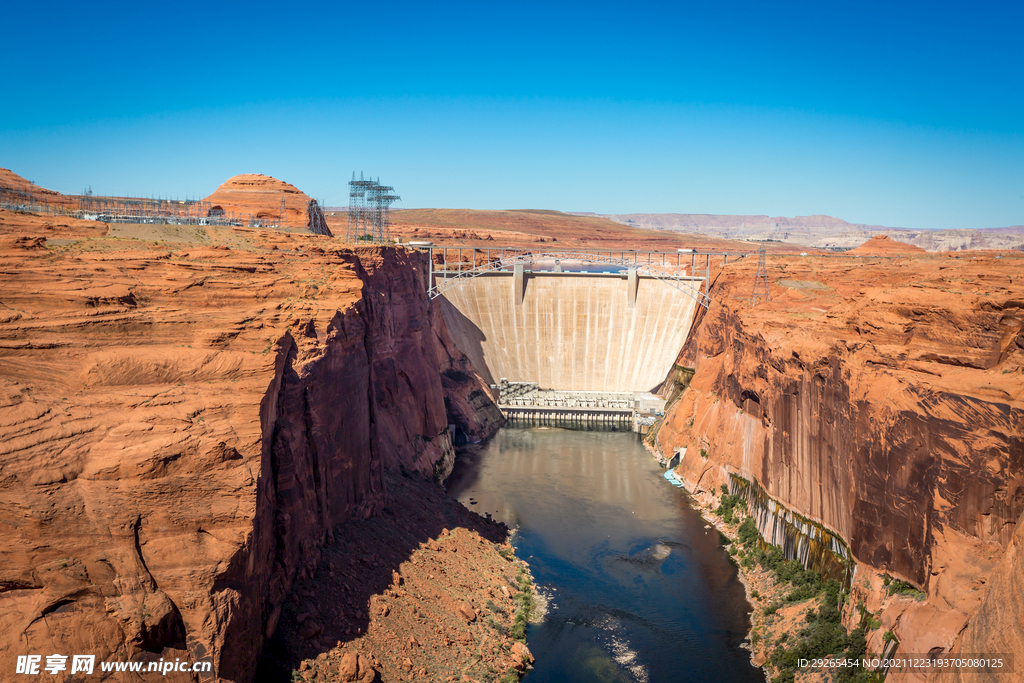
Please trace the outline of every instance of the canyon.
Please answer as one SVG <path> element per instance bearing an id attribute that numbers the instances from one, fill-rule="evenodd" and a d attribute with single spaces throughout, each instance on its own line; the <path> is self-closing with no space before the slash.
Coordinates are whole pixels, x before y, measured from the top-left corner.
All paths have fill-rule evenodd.
<path id="1" fill-rule="evenodd" d="M 0 216 L 0 324 L 2 456 L 0 467 L 0 519 L 6 531 L 0 554 L 0 671 L 14 671 L 16 657 L 30 652 L 96 653 L 98 659 L 186 659 L 211 662 L 221 681 L 251 681 L 262 645 L 278 630 L 286 599 L 296 584 L 312 575 L 339 525 L 386 513 L 389 476 L 443 482 L 454 460 L 450 424 L 465 438 L 481 439 L 501 424 L 501 415 L 446 334 L 440 314 L 422 295 L 423 257 L 394 248 L 345 248 L 319 236 L 226 228 L 244 240 L 244 249 L 112 238 L 106 225 L 2 212 Z M 397 562 L 416 548 L 393 547 Z M 489 537 L 499 542 L 505 533 L 491 528 Z M 498 558 L 496 546 L 477 551 Z"/>
<path id="2" fill-rule="evenodd" d="M 490 600 L 508 618 L 523 566 L 509 558 L 508 529 L 443 498 L 438 487 L 453 469 L 456 442 L 484 440 L 504 423 L 490 390 L 500 347 L 473 337 L 445 301 L 425 298 L 426 255 L 399 246 L 350 247 L 330 237 L 241 227 L 114 225 L 0 210 L 0 426 L 0 519 L 6 531 L 0 550 L 0 672 L 26 652 L 88 652 L 103 658 L 180 658 L 211 662 L 221 681 L 252 682 L 262 666 L 309 680 L 487 679 L 491 669 L 521 673 L 529 654 L 483 627 L 476 611 Z M 647 377 L 670 402 L 647 440 L 664 459 L 681 458 L 675 472 L 696 502 L 714 503 L 722 486 L 744 497 L 764 537 L 818 568 L 833 568 L 851 593 L 843 619 L 852 628 L 867 610 L 879 624 L 868 632 L 868 651 L 882 653 L 890 633 L 901 652 L 1024 653 L 1020 609 L 1024 575 L 1024 256 L 1014 251 L 931 254 L 892 235 L 874 233 L 845 256 L 779 243 L 766 244 L 771 299 L 750 302 L 758 256 L 731 258 L 711 270 L 708 310 L 688 304 L 666 315 L 694 321 L 678 338 L 659 330 L 659 354 L 680 352 L 670 370 Z M 602 218 L 540 211 L 413 210 L 395 213 L 398 238 L 557 248 L 698 248 L 751 254 L 750 242 L 640 230 Z M 266 176 L 236 176 L 211 195 L 227 211 L 276 213 L 283 183 Z M 482 278 L 449 296 L 481 320 L 513 307 L 507 292 Z M 920 590 L 921 599 L 890 593 L 894 579 Z M 290 185 L 288 210 L 305 211 L 305 195 Z M 641 285 L 643 309 L 664 299 Z M 554 306 L 561 295 L 545 289 L 542 304 Z M 986 680 L 948 673 L 936 680 Z M 578 381 L 601 374 L 593 364 Z"/>
<path id="3" fill-rule="evenodd" d="M 901 653 L 956 652 L 1022 652 L 1024 637 L 1015 609 L 1021 587 L 1020 531 L 1024 499 L 1024 258 L 1007 254 L 957 258 L 896 249 L 882 237 L 859 258 L 834 257 L 768 258 L 772 298 L 752 304 L 750 296 L 756 262 L 747 257 L 720 270 L 709 291 L 715 303 L 696 323 L 666 387 L 672 399 L 652 442 L 667 459 L 685 448 L 675 472 L 697 498 L 711 502 L 720 486 L 745 487 L 762 535 L 778 543 L 808 533 L 807 542 L 830 546 L 842 565 L 847 552 L 852 563 L 846 623 L 852 627 L 860 617 L 856 604 L 875 615 L 881 624 L 868 634 L 868 651 L 881 653 L 885 632 L 895 635 Z M 885 588 L 891 578 L 904 581 L 926 594 L 923 600 L 891 598 Z M 751 493 L 761 490 L 769 503 L 756 503 Z"/>

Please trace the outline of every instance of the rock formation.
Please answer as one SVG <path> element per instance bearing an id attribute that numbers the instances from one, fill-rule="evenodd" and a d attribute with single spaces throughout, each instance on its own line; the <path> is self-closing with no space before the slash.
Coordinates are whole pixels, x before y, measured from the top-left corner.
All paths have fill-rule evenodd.
<path id="1" fill-rule="evenodd" d="M 393 249 L 340 250 L 328 238 L 239 229 L 256 248 L 245 250 L 92 239 L 47 241 L 34 235 L 38 220 L 2 212 L 0 297 L 0 434 L 0 521 L 6 530 L 0 545 L 0 671 L 13 671 L 17 655 L 81 652 L 107 659 L 177 657 L 212 661 L 222 680 L 249 681 L 261 646 L 274 631 L 291 584 L 318 565 L 321 545 L 339 523 L 379 513 L 385 501 L 385 471 L 443 480 L 454 459 L 448 425 L 453 420 L 477 440 L 495 427 L 485 393 L 474 395 L 474 376 L 443 379 L 438 359 L 453 351 L 438 344 L 445 330 L 422 294 L 423 256 Z M 449 417 L 446 400 L 468 415 Z"/>
<path id="2" fill-rule="evenodd" d="M 55 191 L 43 188 L 8 169 L 0 168 L 0 190 L 8 189 L 31 196 L 35 202 L 58 206 L 77 207 L 77 200 Z"/>
<path id="3" fill-rule="evenodd" d="M 992 573 L 989 586 L 979 608 L 958 638 L 955 650 L 962 653 L 1004 655 L 1012 653 L 1015 657 L 1014 665 L 1016 675 L 1021 678 L 1020 657 L 1024 650 L 1024 569 L 1024 517 L 1018 522 L 1016 532 L 1000 563 Z M 1008 674 L 950 674 L 938 677 L 939 681 L 958 682 L 963 681 L 1001 683 L 1009 679 Z"/>
<path id="4" fill-rule="evenodd" d="M 433 299 L 432 308 L 437 359 L 445 392 L 445 400 L 449 418 L 456 429 L 453 437 L 459 445 L 465 439 L 477 441 L 481 435 L 489 435 L 504 423 L 504 419 L 495 402 L 497 396 L 492 396 L 488 387 L 466 354 L 455 345 L 444 322 L 440 303 Z"/>
<path id="5" fill-rule="evenodd" d="M 892 239 L 885 235 L 876 235 L 866 242 L 848 252 L 850 255 L 869 255 L 884 256 L 902 254 L 925 253 L 926 249 Z"/>
<path id="6" fill-rule="evenodd" d="M 310 198 L 293 185 L 262 174 L 240 174 L 228 179 L 203 201 L 211 202 L 211 213 L 222 213 L 226 216 L 247 220 L 251 217 L 263 221 L 264 225 L 278 225 L 279 217 L 283 228 L 298 230 L 304 230 L 309 222 L 307 210 Z M 284 216 L 281 215 L 281 203 L 284 199 Z"/>
<path id="7" fill-rule="evenodd" d="M 432 484 L 410 478 L 388 476 L 388 508 L 381 517 L 353 521 L 341 527 L 323 552 L 317 574 L 296 583 L 284 606 L 278 628 L 260 661 L 256 683 L 278 683 L 297 670 L 300 676 L 321 681 L 343 681 L 355 674 L 358 680 L 403 681 L 410 672 L 417 681 L 463 680 L 463 675 L 480 681 L 494 680 L 512 670 L 522 670 L 528 650 L 509 635 L 517 609 L 514 597 L 522 588 L 517 579 L 524 570 L 523 563 L 512 556 L 506 527 L 469 511 Z"/>
<path id="8" fill-rule="evenodd" d="M 990 589 L 1006 599 L 1020 589 L 1015 579 L 998 582 L 999 588 L 989 588 L 1024 509 L 1024 257 L 968 259 L 913 255 L 908 258 L 768 258 L 773 298 L 752 308 L 749 299 L 757 261 L 748 258 L 729 265 L 710 288 L 715 304 L 697 324 L 672 378 L 676 396 L 656 437 L 657 448 L 669 458 L 676 447 L 688 448 L 677 472 L 698 495 L 714 490 L 735 474 L 760 485 L 771 497 L 795 513 L 844 539 L 858 564 L 853 587 L 870 605 L 885 573 L 926 591 L 927 601 L 900 600 L 882 619 L 900 638 L 902 652 L 949 651 L 959 631 L 970 622 L 964 641 L 977 645 L 1004 621 L 979 608 Z M 869 646 L 880 652 L 881 630 L 869 636 Z"/>
<path id="9" fill-rule="evenodd" d="M 78 239 L 92 237 L 103 237 L 109 235 L 109 226 L 103 223 L 60 216 L 42 216 L 21 214 L 0 209 L 0 238 L 10 243 L 27 240 L 37 241 L 42 248 L 46 240 L 63 239 Z"/>

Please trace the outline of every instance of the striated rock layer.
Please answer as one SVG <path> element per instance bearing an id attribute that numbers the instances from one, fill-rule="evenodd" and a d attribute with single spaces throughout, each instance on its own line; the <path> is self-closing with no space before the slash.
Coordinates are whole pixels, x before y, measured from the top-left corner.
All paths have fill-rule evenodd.
<path id="1" fill-rule="evenodd" d="M 676 472 L 701 496 L 730 481 L 729 473 L 757 482 L 770 497 L 794 513 L 845 540 L 857 564 L 854 597 L 880 606 L 881 572 L 909 582 L 927 593 L 927 600 L 895 599 L 882 629 L 869 635 L 869 646 L 879 653 L 884 630 L 894 630 L 903 652 L 949 651 L 966 623 L 976 645 L 1002 622 L 978 612 L 1024 509 L 1024 257 L 962 259 L 941 257 L 768 259 L 773 299 L 750 306 L 756 258 L 729 264 L 711 288 L 714 305 L 696 325 L 669 386 L 676 394 L 656 437 L 656 446 L 668 457 L 678 447 L 688 448 Z M 1009 637 L 1018 653 L 1024 652 L 1020 628 Z M 1013 595 L 1017 585 L 1001 581 L 1000 595 Z"/>
<path id="2" fill-rule="evenodd" d="M 211 203 L 211 212 L 222 212 L 225 216 L 241 219 L 255 218 L 263 221 L 262 225 L 278 225 L 279 219 L 281 228 L 305 229 L 309 222 L 307 209 L 310 198 L 296 187 L 286 182 L 261 174 L 240 174 L 228 179 L 204 200 Z M 284 203 L 283 215 L 281 209 L 282 199 Z"/>
<path id="3" fill-rule="evenodd" d="M 6 213 L 0 251 L 0 523 L 0 670 L 13 671 L 18 654 L 91 653 L 100 659 L 185 658 L 210 661 L 222 680 L 249 681 L 261 646 L 275 630 L 290 585 L 318 565 L 321 545 L 338 523 L 377 514 L 384 503 L 386 470 L 428 479 L 447 477 L 453 457 L 446 401 L 462 406 L 478 384 L 472 374 L 443 380 L 438 359 L 448 354 L 441 317 L 428 306 L 422 291 L 422 257 L 394 249 L 339 250 L 326 238 L 245 230 L 253 251 L 188 247 L 171 250 L 154 244 L 92 238 L 51 247 Z M 461 424 L 473 439 L 496 427 L 486 401 L 477 396 L 482 418 L 472 413 Z"/>
<path id="4" fill-rule="evenodd" d="M 1015 655 L 1015 672 L 1019 680 L 1024 677 L 1020 667 L 1021 657 L 1024 652 L 1024 522 L 1023 517 L 1000 564 L 992 574 L 991 583 L 981 605 L 960 636 L 956 648 L 958 652 L 976 654 Z M 1001 683 L 1011 678 L 1006 673 L 956 673 L 937 677 L 941 681 Z"/>

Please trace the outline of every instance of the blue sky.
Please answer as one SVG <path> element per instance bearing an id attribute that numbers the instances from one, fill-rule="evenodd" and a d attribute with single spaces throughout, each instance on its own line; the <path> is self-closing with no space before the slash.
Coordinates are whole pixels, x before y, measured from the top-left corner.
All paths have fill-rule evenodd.
<path id="1" fill-rule="evenodd" d="M 396 187 L 405 207 L 540 208 L 606 213 L 661 212 L 837 216 L 853 222 L 917 228 L 997 227 L 1024 223 L 1024 3 L 818 3 L 361 3 L 217 5 L 193 3 L 16 4 L 4 10 L 5 36 L 0 48 L 7 83 L 0 93 L 0 165 L 58 191 L 183 197 L 204 196 L 231 175 L 247 172 L 272 174 L 333 205 L 347 203 L 347 179 L 360 169 Z"/>

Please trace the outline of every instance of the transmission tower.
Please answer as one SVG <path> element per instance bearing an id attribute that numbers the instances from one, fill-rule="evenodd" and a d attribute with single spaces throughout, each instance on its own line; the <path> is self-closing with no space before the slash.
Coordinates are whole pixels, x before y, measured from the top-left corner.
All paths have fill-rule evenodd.
<path id="1" fill-rule="evenodd" d="M 373 181 L 365 181 L 362 171 L 357 181 L 354 171 L 352 179 L 349 183 L 349 193 L 350 199 L 346 232 L 346 242 L 354 242 L 366 235 L 366 191 L 368 186 Z"/>
<path id="2" fill-rule="evenodd" d="M 278 228 L 280 229 L 284 227 L 284 220 L 286 216 L 286 207 L 284 194 L 282 194 L 280 198 L 279 209 L 279 213 Z"/>
<path id="3" fill-rule="evenodd" d="M 381 185 L 378 180 L 364 179 L 362 171 L 357 181 L 354 171 L 349 186 L 350 200 L 346 233 L 346 241 L 369 241 L 379 244 L 390 243 L 390 204 L 400 200 L 399 196 L 393 194 L 394 187 Z"/>
<path id="4" fill-rule="evenodd" d="M 307 206 L 307 217 L 308 215 L 307 227 L 310 232 L 314 234 L 329 236 L 333 236 L 327 225 L 324 215 L 320 206 L 316 200 L 310 199 Z"/>
<path id="5" fill-rule="evenodd" d="M 771 299 L 768 281 L 766 265 L 766 249 L 764 243 L 762 243 L 759 250 L 759 258 L 758 269 L 755 278 L 752 297 L 752 305 L 756 305 L 757 299 L 763 297 L 770 302 Z"/>

